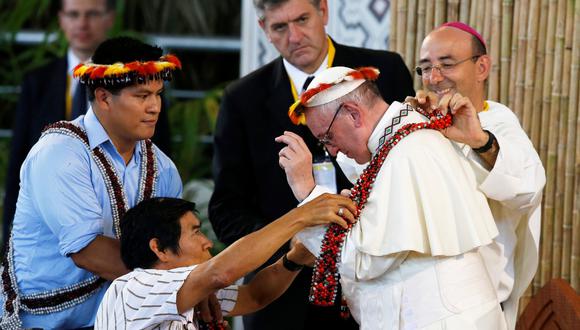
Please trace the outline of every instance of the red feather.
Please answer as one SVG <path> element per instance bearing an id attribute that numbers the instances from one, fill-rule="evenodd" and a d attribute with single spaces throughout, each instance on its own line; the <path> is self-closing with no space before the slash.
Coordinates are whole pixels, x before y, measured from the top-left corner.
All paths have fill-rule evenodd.
<path id="1" fill-rule="evenodd" d="M 143 63 L 142 64 L 143 70 L 145 71 L 147 75 L 152 75 L 157 73 L 158 72 L 154 62 L 150 61 Z"/>
<path id="2" fill-rule="evenodd" d="M 145 70 L 145 69 L 141 63 L 137 61 L 134 61 L 124 65 L 132 71 L 135 71 L 139 76 L 143 76 L 143 77 L 147 75 L 147 73 Z"/>
<path id="3" fill-rule="evenodd" d="M 348 74 L 351 76 L 356 79 L 375 80 L 379 77 L 378 69 L 374 67 L 361 67 L 350 73 Z"/>
<path id="4" fill-rule="evenodd" d="M 182 65 L 180 61 L 175 55 L 171 54 L 167 54 L 164 59 L 168 62 L 169 62 L 173 64 L 178 68 L 181 69 L 182 67 Z"/>
<path id="5" fill-rule="evenodd" d="M 306 104 L 309 99 L 320 92 L 329 88 L 333 86 L 333 84 L 321 83 L 321 84 L 314 88 L 308 90 L 302 94 L 301 98 L 301 102 L 302 104 Z"/>
<path id="6" fill-rule="evenodd" d="M 101 66 L 99 67 L 95 67 L 93 71 L 90 74 L 90 79 L 96 80 L 94 79 L 100 79 L 104 78 L 104 73 L 107 69 L 107 67 L 105 66 Z"/>

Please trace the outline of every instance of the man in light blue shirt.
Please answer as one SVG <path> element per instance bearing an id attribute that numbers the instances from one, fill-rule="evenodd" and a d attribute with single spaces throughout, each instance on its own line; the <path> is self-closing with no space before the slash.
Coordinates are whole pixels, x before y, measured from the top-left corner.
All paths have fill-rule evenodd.
<path id="1" fill-rule="evenodd" d="M 120 257 L 119 246 L 120 229 L 119 220 L 126 210 L 142 200 L 156 196 L 179 197 L 182 191 L 182 184 L 176 168 L 172 161 L 147 139 L 153 135 L 161 106 L 160 94 L 163 90 L 163 81 L 170 79 L 173 70 L 180 68 L 179 60 L 172 55 L 162 56 L 162 50 L 129 38 L 113 38 L 101 44 L 93 56 L 93 62 L 75 68 L 75 76 L 88 88 L 91 107 L 86 114 L 71 122 L 60 122 L 49 126 L 27 156 L 20 173 L 21 186 L 7 256 L 2 264 L 2 316 L 0 328 L 79 328 L 92 326 L 98 306 L 111 280 L 128 272 Z"/>

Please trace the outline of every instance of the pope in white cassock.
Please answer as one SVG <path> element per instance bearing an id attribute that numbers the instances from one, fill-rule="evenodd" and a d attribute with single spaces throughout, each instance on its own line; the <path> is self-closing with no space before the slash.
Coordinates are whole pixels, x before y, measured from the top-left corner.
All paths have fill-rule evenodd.
<path id="1" fill-rule="evenodd" d="M 389 105 L 382 100 L 367 69 L 354 70 L 346 67 L 331 67 L 317 76 L 298 102 L 290 108 L 289 114 L 293 122 L 305 124 L 334 157 L 340 151 L 360 164 L 366 163 L 378 154 L 390 149 L 384 161 L 375 165 L 376 177 L 358 221 L 345 236 L 338 266 L 343 293 L 353 316 L 363 329 L 505 329 L 505 321 L 493 286 L 477 248 L 490 244 L 498 232 L 485 196 L 478 190 L 475 174 L 467 159 L 456 146 L 435 129 L 421 129 L 430 120 L 423 113 L 406 104 L 395 102 Z M 302 139 L 289 131 L 276 140 L 288 145 L 280 151 L 280 165 L 286 172 L 289 184 L 298 200 L 305 202 L 329 190 L 315 184 L 312 177 L 311 157 Z M 303 231 L 297 236 L 314 255 L 319 255 L 327 226 L 318 226 Z M 396 132 L 410 128 L 413 132 L 405 136 L 391 149 L 390 145 Z M 457 99 L 449 107 L 460 107 L 462 99 Z"/>

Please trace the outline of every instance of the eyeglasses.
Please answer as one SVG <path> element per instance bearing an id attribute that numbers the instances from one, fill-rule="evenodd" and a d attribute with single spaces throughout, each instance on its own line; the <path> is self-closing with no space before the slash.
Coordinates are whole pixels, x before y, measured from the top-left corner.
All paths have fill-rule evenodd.
<path id="1" fill-rule="evenodd" d="M 73 10 L 74 11 L 69 11 L 63 12 L 64 17 L 72 21 L 75 21 L 83 17 L 84 17 L 89 20 L 94 20 L 102 17 L 107 14 L 107 11 L 90 10 L 86 12 L 81 12 Z"/>
<path id="2" fill-rule="evenodd" d="M 345 103 L 341 103 L 335 112 L 335 113 L 330 123 L 328 128 L 322 138 L 319 139 L 319 143 L 323 146 L 329 145 L 330 144 L 330 140 L 332 139 L 330 131 L 333 124 L 339 112 L 342 108 L 344 104 Z"/>
<path id="3" fill-rule="evenodd" d="M 437 69 L 442 76 L 449 73 L 458 65 L 469 60 L 473 60 L 478 58 L 483 55 L 475 55 L 470 57 L 463 60 L 452 63 L 442 63 L 434 65 L 430 65 L 418 66 L 414 69 L 419 76 L 430 76 L 433 69 Z"/>

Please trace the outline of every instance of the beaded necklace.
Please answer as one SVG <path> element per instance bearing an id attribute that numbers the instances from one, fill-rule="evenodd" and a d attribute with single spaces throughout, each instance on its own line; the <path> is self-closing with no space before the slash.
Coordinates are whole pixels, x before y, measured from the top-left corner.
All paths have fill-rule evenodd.
<path id="1" fill-rule="evenodd" d="M 309 297 L 310 302 L 319 306 L 331 306 L 335 303 L 340 276 L 338 268 L 343 243 L 346 236 L 354 224 L 350 223 L 346 229 L 336 224 L 331 224 L 328 228 L 323 239 L 320 253 L 315 263 Z M 427 128 L 439 130 L 451 126 L 452 118 L 450 113 L 444 116 L 438 111 L 429 114 L 419 108 L 415 109 L 406 104 L 407 110 L 416 111 L 429 119 L 429 122 L 415 123 L 406 124 L 395 132 L 392 137 L 382 144 L 351 190 L 350 197 L 356 204 L 356 212 L 355 217 L 358 222 L 370 194 L 376 177 L 390 151 L 405 137 L 418 130 Z M 348 317 L 345 299 L 343 297 L 341 307 L 341 316 Z"/>
<path id="2" fill-rule="evenodd" d="M 215 320 L 211 322 L 205 322 L 199 318 L 198 323 L 198 329 L 201 330 L 224 330 L 228 329 L 223 321 L 221 322 L 215 321 Z"/>
<path id="3" fill-rule="evenodd" d="M 19 312 L 21 310 L 34 314 L 46 314 L 58 312 L 81 303 L 97 292 L 105 280 L 94 275 L 82 282 L 54 290 L 23 296 L 19 295 L 14 268 L 12 235 L 8 242 L 5 258 L 2 262 L 2 272 L 1 277 L 4 300 L 5 312 L 0 321 L 0 328 L 22 328 Z M 113 233 L 117 239 L 121 237 L 120 219 L 128 209 L 128 201 L 120 180 L 111 162 L 100 146 L 91 150 L 87 134 L 82 128 L 70 122 L 62 121 L 47 126 L 43 131 L 41 138 L 48 134 L 63 134 L 80 140 L 83 144 L 97 165 L 103 177 L 111 205 L 113 220 Z M 151 141 L 147 140 L 139 142 L 142 153 L 140 171 L 138 202 L 153 197 L 155 190 L 155 184 L 158 173 L 156 161 Z"/>
<path id="4" fill-rule="evenodd" d="M 121 235 L 120 224 L 120 219 L 128 209 L 129 204 L 120 179 L 111 162 L 100 146 L 91 150 L 86 132 L 81 128 L 69 122 L 61 121 L 47 126 L 43 132 L 43 136 L 47 134 L 56 133 L 67 135 L 81 140 L 86 148 L 90 151 L 92 157 L 100 171 L 105 182 L 111 206 L 113 219 L 113 231 L 115 238 L 119 239 Z M 157 177 L 157 166 L 154 155 L 151 140 L 140 141 L 139 145 L 142 151 L 143 157 L 141 157 L 139 187 L 138 202 L 152 197 L 155 190 L 155 184 Z"/>

